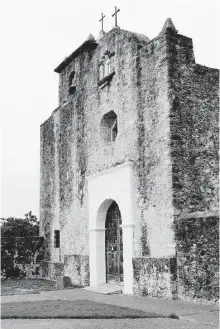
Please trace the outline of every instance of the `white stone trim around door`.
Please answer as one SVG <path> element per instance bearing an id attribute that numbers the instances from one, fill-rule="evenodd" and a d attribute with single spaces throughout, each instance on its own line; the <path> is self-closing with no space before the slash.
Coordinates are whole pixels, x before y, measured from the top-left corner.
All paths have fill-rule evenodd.
<path id="1" fill-rule="evenodd" d="M 89 252 L 90 274 L 90 286 L 97 286 L 106 282 L 105 248 L 105 225 L 106 215 L 109 207 L 114 200 L 118 204 L 122 219 L 123 241 L 123 257 L 124 261 L 123 265 L 124 279 L 124 293 L 129 294 L 133 294 L 133 268 L 132 264 L 133 250 L 133 231 L 134 219 L 132 193 L 132 162 L 127 162 L 125 163 L 91 176 L 87 176 L 88 186 L 89 216 Z"/>

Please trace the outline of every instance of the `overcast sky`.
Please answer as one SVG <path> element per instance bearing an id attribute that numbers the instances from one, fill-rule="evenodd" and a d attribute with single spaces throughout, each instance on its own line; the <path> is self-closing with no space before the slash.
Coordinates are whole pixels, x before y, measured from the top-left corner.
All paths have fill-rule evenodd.
<path id="1" fill-rule="evenodd" d="M 83 42 L 91 32 L 96 38 L 100 30 L 99 20 L 102 12 L 106 15 L 104 23 L 104 31 L 109 31 L 113 26 L 114 20 L 111 16 L 114 10 L 114 5 L 119 7 L 118 25 L 124 29 L 145 34 L 151 39 L 158 35 L 166 19 L 170 16 L 179 33 L 192 38 L 197 63 L 212 67 L 219 68 L 219 15 L 218 0 L 138 0 L 134 1 L 116 0 L 103 1 L 99 0 L 88 1 L 64 0 L 6 0 L 1 2 L 0 16 L 1 42 L 1 101 L 2 158 L 1 193 L 1 217 L 22 216 L 30 210 L 38 216 L 39 212 L 39 189 L 40 157 L 39 153 L 40 143 L 40 126 L 51 114 L 58 104 L 58 74 L 53 72 L 54 68 Z"/>

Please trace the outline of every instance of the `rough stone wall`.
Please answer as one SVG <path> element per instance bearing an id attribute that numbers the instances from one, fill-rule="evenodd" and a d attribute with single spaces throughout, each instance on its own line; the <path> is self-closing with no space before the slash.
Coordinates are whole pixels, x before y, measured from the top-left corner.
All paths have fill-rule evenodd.
<path id="1" fill-rule="evenodd" d="M 167 30 L 169 69 L 169 97 L 171 106 L 170 119 L 171 138 L 170 142 L 172 162 L 173 202 L 176 221 L 176 235 L 178 263 L 179 298 L 193 298 L 213 300 L 217 299 L 218 285 L 215 280 L 218 275 L 218 245 L 216 239 L 218 232 L 216 217 L 205 218 L 201 213 L 209 211 L 210 215 L 219 209 L 218 176 L 219 120 L 218 112 L 219 106 L 219 74 L 218 70 L 195 64 L 191 39 Z"/>
<path id="2" fill-rule="evenodd" d="M 79 92 L 74 98 L 71 103 L 66 104 L 62 109 L 55 111 L 49 121 L 53 122 L 48 128 L 47 135 L 44 131 L 45 127 L 41 127 L 44 134 L 45 142 L 42 143 L 42 150 L 44 161 L 42 165 L 41 178 L 45 182 L 41 187 L 41 198 L 42 202 L 41 211 L 41 216 L 43 224 L 42 232 L 47 238 L 47 248 L 50 252 L 48 257 L 44 260 L 58 262 L 64 262 L 64 255 L 73 252 L 82 255 L 84 251 L 88 252 L 88 246 L 84 239 L 87 235 L 87 228 L 86 230 L 87 221 L 83 220 L 83 216 L 82 202 L 84 185 L 85 173 L 86 158 L 84 154 L 83 111 L 82 96 Z M 60 230 L 60 237 L 61 248 L 54 248 L 53 230 Z M 53 149 L 44 145 L 48 143 L 53 145 Z M 47 183 L 48 179 L 51 181 L 52 188 Z M 46 200 L 48 203 L 48 210 L 45 206 Z M 53 163 L 49 162 L 53 156 Z M 51 135 L 56 137 L 50 140 Z M 48 195 L 50 190 L 53 195 Z M 50 178 L 53 173 L 53 180 Z M 47 211 L 50 210 L 49 217 Z"/>
<path id="3" fill-rule="evenodd" d="M 9 238 L 1 238 L 1 275 L 6 278 L 15 277 L 17 278 L 22 277 L 41 277 L 42 275 L 41 261 L 43 260 L 44 256 L 44 237 L 11 237 Z"/>
<path id="4" fill-rule="evenodd" d="M 57 280 L 59 277 L 63 276 L 64 270 L 64 265 L 62 262 L 58 262 L 44 261 L 42 263 L 41 261 L 42 275 L 43 277 L 48 279 L 51 280 Z"/>
<path id="5" fill-rule="evenodd" d="M 87 74 L 88 66 L 92 57 L 94 50 L 89 47 L 85 48 L 85 46 L 82 51 L 71 61 L 69 65 L 68 65 L 64 68 L 60 74 L 59 79 L 59 105 L 61 106 L 72 99 L 72 95 L 69 92 L 69 85 L 70 81 L 69 81 L 71 73 L 75 71 L 74 79 L 74 83 L 76 87 L 76 93 L 80 92 L 84 86 L 85 85 L 85 81 Z M 94 45 L 95 47 L 95 42 Z"/>
<path id="6" fill-rule="evenodd" d="M 135 256 L 147 255 L 151 252 L 154 256 L 162 255 L 163 251 L 165 255 L 173 253 L 174 248 L 166 245 L 172 243 L 173 236 L 170 227 L 173 216 L 171 197 L 172 199 L 171 165 L 169 158 L 169 106 L 167 82 L 168 76 L 168 67 L 166 49 L 166 38 L 163 36 L 150 42 L 132 33 L 115 29 L 105 36 L 100 42 L 94 54 L 86 90 L 89 91 L 87 103 L 88 108 L 86 122 L 88 161 L 88 169 L 87 174 L 92 174 L 122 163 L 126 160 L 133 161 L 133 189 L 135 220 L 135 229 L 134 250 Z M 118 134 L 115 142 L 106 142 L 101 138 L 99 128 L 103 115 L 112 110 L 116 113 L 118 121 Z M 98 63 L 106 49 L 115 54 L 111 59 L 111 66 L 115 74 L 109 84 L 103 88 L 97 88 Z M 147 241 L 147 231 L 149 241 Z M 152 245 L 151 251 L 149 245 Z"/>
<path id="7" fill-rule="evenodd" d="M 195 64 L 192 49 L 192 40 L 180 35 L 169 33 L 167 37 L 169 41 L 168 45 L 169 67 L 169 79 L 171 107 L 170 119 L 171 133 L 171 153 L 173 166 L 172 167 L 173 192 L 175 212 L 176 217 L 183 212 L 208 211 L 214 211 L 218 209 L 218 147 L 219 149 L 218 134 L 219 82 L 219 72 L 218 70 Z"/>
<path id="8" fill-rule="evenodd" d="M 40 186 L 40 234 L 44 236 L 45 240 L 45 260 L 47 261 L 51 259 L 52 237 L 52 223 L 54 219 L 54 209 L 55 205 L 54 192 L 55 188 L 54 184 L 55 178 L 55 149 L 54 126 L 53 117 L 50 117 L 41 127 L 41 148 L 40 152 L 41 160 Z"/>
<path id="9" fill-rule="evenodd" d="M 51 251 L 51 256 L 46 260 L 55 261 L 64 261 L 64 255 L 88 255 L 88 213 L 86 175 L 90 175 L 127 161 L 133 161 L 133 190 L 135 219 L 134 238 L 134 255 L 139 257 L 149 255 L 153 256 L 172 255 L 174 249 L 172 243 L 173 238 L 172 231 L 170 227 L 173 220 L 172 199 L 171 165 L 169 151 L 169 106 L 167 80 L 168 76 L 168 69 L 166 47 L 166 39 L 164 35 L 153 40 L 149 43 L 148 39 L 130 32 L 114 29 L 107 34 L 100 41 L 94 53 L 82 53 L 60 73 L 63 86 L 60 90 L 60 101 L 63 105 L 59 107 L 42 127 L 42 198 L 42 214 L 41 219 L 44 223 L 44 231 L 48 236 L 48 247 Z M 100 124 L 104 114 L 113 111 L 117 114 L 118 134 L 114 142 L 105 141 L 100 134 Z M 107 49 L 111 55 L 111 71 L 115 73 L 110 82 L 105 86 L 98 87 L 99 75 L 99 63 Z M 68 76 L 74 69 L 78 77 L 76 94 L 68 97 L 68 101 L 63 103 L 68 82 Z M 61 229 L 61 252 L 53 248 L 53 237 L 47 234 L 55 229 Z M 49 205 L 48 209 L 43 205 L 46 201 Z M 50 179 L 50 184 L 45 183 Z"/>
<path id="10" fill-rule="evenodd" d="M 47 248 L 51 254 L 45 259 L 52 262 L 64 262 L 64 255 L 73 254 L 81 255 L 88 252 L 87 233 L 87 219 L 84 214 L 85 210 L 82 207 L 84 193 L 85 169 L 86 167 L 84 123 L 84 99 L 82 91 L 77 90 L 76 94 L 55 111 L 47 122 L 42 125 L 41 141 L 41 151 L 42 155 L 41 159 L 41 180 L 44 184 L 41 184 L 41 223 L 43 223 L 42 234 L 47 235 Z M 60 238 L 61 248 L 54 248 L 53 241 L 53 230 L 60 230 Z M 81 72 L 82 77 L 85 70 L 83 66 L 84 60 L 84 53 L 78 60 L 76 66 L 80 63 Z M 47 195 L 50 187 L 47 183 L 53 172 L 52 189 L 50 189 L 52 196 Z M 47 210 L 44 204 L 46 201 L 49 204 L 50 216 L 48 216 Z M 60 91 L 60 95 L 61 101 L 65 97 L 64 92 L 67 88 Z M 68 78 L 68 71 L 63 73 L 66 78 L 66 85 Z M 53 268 L 48 271 L 54 273 Z M 71 73 L 72 69 L 70 66 L 69 70 Z M 53 157 L 53 163 L 50 162 Z M 52 268 L 51 264 L 48 268 Z"/>
<path id="11" fill-rule="evenodd" d="M 135 162 L 135 169 L 134 173 L 137 177 L 137 187 L 133 190 L 137 196 L 136 208 L 138 221 L 135 230 L 136 237 L 135 242 L 135 256 L 148 256 L 157 257 L 174 255 L 173 233 L 171 227 L 173 219 L 172 192 L 172 181 L 169 140 L 170 140 L 170 121 L 169 114 L 170 108 L 168 96 L 168 71 L 167 42 L 165 34 L 154 39 L 145 47 L 140 48 L 136 59 L 137 71 L 137 112 L 138 116 L 137 120 L 138 134 L 136 147 L 138 156 Z"/>
<path id="12" fill-rule="evenodd" d="M 65 275 L 69 277 L 70 278 L 73 285 L 80 286 L 88 286 L 89 284 L 89 257 L 86 255 L 66 255 L 64 259 L 64 269 Z"/>
<path id="13" fill-rule="evenodd" d="M 46 250 L 50 250 L 45 260 L 65 263 L 64 273 L 77 282 L 86 282 L 89 275 L 87 266 L 83 265 L 88 256 L 88 205 L 86 176 L 102 171 L 127 161 L 133 161 L 133 192 L 135 220 L 134 233 L 134 257 L 170 257 L 175 255 L 174 235 L 172 227 L 174 216 L 186 211 L 216 209 L 215 182 L 217 155 L 216 150 L 217 140 L 212 136 L 216 133 L 217 71 L 195 65 L 191 39 L 184 37 L 173 32 L 169 28 L 150 42 L 146 37 L 118 29 L 114 29 L 101 38 L 96 50 L 80 52 L 60 73 L 60 88 L 59 92 L 60 106 L 42 126 L 41 130 L 41 214 L 42 232 L 45 236 Z M 117 114 L 118 133 L 115 142 L 103 140 L 100 130 L 100 124 L 104 115 L 112 110 Z M 99 78 L 99 65 L 107 50 L 111 57 L 111 71 L 115 73 L 105 85 L 98 86 Z M 53 248 L 53 237 L 51 233 L 55 229 L 61 229 L 61 248 L 57 250 Z M 68 96 L 69 75 L 75 70 L 76 93 Z M 78 266 L 87 269 L 79 275 Z"/>
<path id="14" fill-rule="evenodd" d="M 133 258 L 134 278 L 134 293 L 139 295 L 146 296 L 163 298 L 168 299 L 177 299 L 178 296 L 177 291 L 177 269 L 176 258 L 152 258 L 143 257 L 139 258 Z"/>
<path id="15" fill-rule="evenodd" d="M 182 299 L 207 300 L 217 302 L 219 298 L 219 218 L 218 214 L 213 215 L 211 212 L 196 212 L 189 215 L 184 216 L 175 221 L 175 233 L 177 244 L 178 278 L 178 296 Z"/>

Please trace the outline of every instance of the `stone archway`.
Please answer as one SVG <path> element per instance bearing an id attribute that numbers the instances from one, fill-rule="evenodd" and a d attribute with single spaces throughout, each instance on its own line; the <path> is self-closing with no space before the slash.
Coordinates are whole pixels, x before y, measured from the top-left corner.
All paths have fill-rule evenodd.
<path id="1" fill-rule="evenodd" d="M 133 293 L 133 268 L 132 264 L 133 250 L 133 229 L 134 221 L 132 191 L 132 163 L 128 162 L 100 173 L 87 177 L 88 183 L 89 216 L 89 253 L 90 275 L 90 286 L 96 286 L 106 283 L 105 241 L 105 225 L 107 212 L 110 206 L 114 201 L 117 203 L 121 213 L 122 222 L 121 226 L 123 234 L 123 265 L 124 293 L 131 294 Z"/>

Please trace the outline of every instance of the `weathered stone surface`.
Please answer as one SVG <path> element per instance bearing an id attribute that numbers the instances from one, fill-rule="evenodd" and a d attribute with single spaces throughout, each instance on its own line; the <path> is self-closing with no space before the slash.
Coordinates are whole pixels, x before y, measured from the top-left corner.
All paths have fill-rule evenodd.
<path id="1" fill-rule="evenodd" d="M 134 217 L 134 228 L 133 251 L 134 257 L 164 258 L 164 262 L 175 256 L 175 240 L 172 226 L 174 219 L 183 213 L 199 211 L 215 211 L 218 206 L 218 70 L 204 67 L 195 63 L 192 40 L 179 34 L 168 22 L 165 31 L 152 40 L 137 34 L 119 29 L 114 29 L 104 35 L 97 44 L 90 45 L 86 44 L 71 55 L 59 68 L 60 79 L 59 96 L 59 106 L 41 127 L 41 232 L 45 239 L 46 261 L 65 263 L 63 275 L 68 275 L 75 284 L 87 284 L 89 271 L 81 269 L 88 265 L 89 244 L 88 239 L 88 191 L 86 177 L 129 161 L 133 163 L 132 185 Z M 117 115 L 118 133 L 114 142 L 106 140 L 102 137 L 100 124 L 104 115 L 112 111 Z M 99 87 L 100 64 L 108 53 L 112 77 Z M 60 230 L 60 248 L 54 248 L 54 230 Z M 69 83 L 74 71 L 75 94 L 69 94 Z M 169 286 L 167 278 L 167 292 Z"/>
<path id="2" fill-rule="evenodd" d="M 70 278 L 73 285 L 80 286 L 85 286 L 89 285 L 89 258 L 88 256 L 78 255 L 65 255 L 64 260 L 64 271 Z"/>
<path id="3" fill-rule="evenodd" d="M 218 112 L 219 96 L 219 72 L 218 70 L 195 64 L 192 48 L 192 40 L 185 37 L 173 34 L 169 34 L 168 56 L 172 59 L 169 66 L 169 92 L 171 104 L 170 119 L 170 125 L 171 139 L 170 143 L 172 160 L 173 198 L 173 202 L 175 210 L 175 215 L 179 216 L 182 212 L 209 211 L 217 211 L 219 206 L 218 199 L 218 148 L 219 150 L 218 127 L 219 117 Z"/>
<path id="4" fill-rule="evenodd" d="M 165 33 L 167 30 L 168 29 L 172 30 L 172 31 L 177 33 L 178 32 L 175 27 L 171 19 L 172 18 L 168 18 L 165 22 L 163 27 L 161 33 Z"/>
<path id="5" fill-rule="evenodd" d="M 219 255 L 218 251 L 219 245 L 219 217 L 215 215 L 204 216 L 200 213 L 198 213 L 198 217 L 195 212 L 193 216 L 176 220 L 175 225 L 177 248 L 178 292 L 179 298 L 184 299 L 207 300 L 216 302 L 219 298 Z"/>
<path id="6" fill-rule="evenodd" d="M 43 261 L 41 264 L 42 272 L 42 276 L 45 277 L 50 280 L 56 280 L 62 276 L 63 276 L 64 270 L 64 264 L 60 262 L 60 263 L 53 262 L 47 261 Z"/>
<path id="7" fill-rule="evenodd" d="M 1 238 L 1 275 L 7 278 L 12 277 L 41 277 L 42 275 L 41 262 L 44 257 L 44 237 L 12 237 L 8 238 Z"/>
<path id="8" fill-rule="evenodd" d="M 138 258 L 133 258 L 134 276 L 134 293 L 139 294 L 143 296 L 158 297 L 168 299 L 177 299 L 177 273 L 176 258 L 153 258 L 142 257 Z"/>
<path id="9" fill-rule="evenodd" d="M 102 38 L 94 53 L 82 53 L 60 73 L 61 78 L 60 103 L 68 96 L 68 102 L 54 112 L 49 120 L 42 125 L 41 146 L 42 153 L 41 162 L 42 181 L 41 188 L 41 221 L 43 225 L 42 232 L 47 235 L 47 248 L 51 254 L 48 259 L 56 261 L 63 261 L 65 253 L 88 255 L 88 238 L 87 229 L 88 217 L 87 186 L 85 182 L 85 176 L 116 166 L 128 160 L 133 161 L 133 192 L 136 217 L 134 248 L 136 257 L 150 252 L 150 246 L 155 242 L 151 252 L 155 256 L 167 242 L 164 236 L 169 237 L 172 244 L 172 231 L 169 226 L 172 219 L 172 204 L 171 200 L 172 188 L 171 162 L 169 156 L 169 105 L 167 93 L 167 80 L 166 37 L 159 38 L 151 43 L 155 46 L 152 51 L 147 38 L 123 30 L 113 29 Z M 104 114 L 112 110 L 116 113 L 118 120 L 118 134 L 115 142 L 105 142 L 100 135 L 100 123 Z M 102 89 L 98 88 L 98 62 L 107 50 L 112 54 L 111 61 L 111 66 L 115 74 L 110 83 Z M 58 252 L 53 249 L 53 236 L 50 236 L 54 225 L 55 220 L 61 231 L 61 255 L 54 255 Z M 73 70 L 77 73 L 77 92 L 72 96 L 67 95 L 68 76 Z M 165 231 L 160 233 L 160 237 L 154 228 L 157 224 Z M 148 242 L 146 234 L 148 226 Z M 60 179 L 55 179 L 57 173 Z"/>

